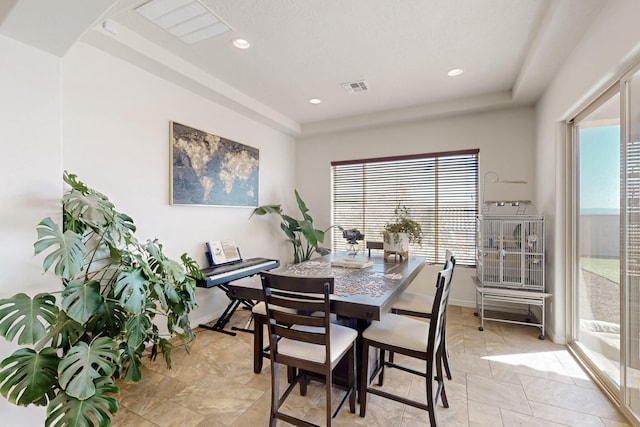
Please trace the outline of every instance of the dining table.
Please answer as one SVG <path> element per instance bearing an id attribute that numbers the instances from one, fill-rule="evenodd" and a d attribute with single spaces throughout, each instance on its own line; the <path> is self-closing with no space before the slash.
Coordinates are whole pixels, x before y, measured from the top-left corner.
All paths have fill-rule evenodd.
<path id="1" fill-rule="evenodd" d="M 383 315 L 389 311 L 397 299 L 418 275 L 425 265 L 425 256 L 390 256 L 386 260 L 382 253 L 363 253 L 352 255 L 345 252 L 336 252 L 307 261 L 278 268 L 270 271 L 272 273 L 302 277 L 334 277 L 334 291 L 330 298 L 331 312 L 336 315 L 338 323 L 354 328 L 359 333 L 356 345 L 356 361 L 358 374 L 362 347 L 362 333 L 371 322 L 380 320 Z M 228 283 L 227 294 L 229 298 L 258 301 L 265 300 L 259 275 Z M 341 382 L 345 379 L 339 373 L 334 376 L 334 381 Z M 337 371 L 344 371 L 338 367 Z"/>
<path id="2" fill-rule="evenodd" d="M 330 298 L 331 302 L 331 312 L 339 317 L 356 320 L 360 324 L 359 331 L 372 321 L 379 320 L 384 313 L 388 312 L 397 299 L 416 277 L 425 265 L 425 257 L 420 256 L 398 257 L 391 256 L 386 259 L 381 253 L 351 255 L 345 252 L 336 252 L 304 262 L 281 267 L 270 271 L 274 273 L 300 277 L 334 277 L 334 291 Z M 258 275 L 228 283 L 227 295 L 231 298 L 260 301 L 264 299 L 260 279 Z M 362 267 L 368 263 L 372 265 Z"/>

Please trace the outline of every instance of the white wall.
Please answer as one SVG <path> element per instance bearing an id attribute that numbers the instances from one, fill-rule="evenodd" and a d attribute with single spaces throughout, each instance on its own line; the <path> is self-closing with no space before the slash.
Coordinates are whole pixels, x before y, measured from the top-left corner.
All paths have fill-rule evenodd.
<path id="1" fill-rule="evenodd" d="M 33 243 L 37 238 L 35 227 L 42 218 L 49 216 L 60 221 L 63 169 L 75 173 L 87 184 L 109 196 L 119 210 L 132 216 L 138 227 L 137 236 L 141 239 L 158 237 L 168 255 L 177 259 L 184 251 L 205 266 L 204 241 L 225 238 L 235 239 L 246 258 L 257 256 L 279 258 L 285 263 L 291 260 L 290 251 L 275 223 L 259 216 L 249 220 L 251 208 L 186 207 L 169 205 L 169 121 L 173 120 L 253 146 L 260 150 L 260 204 L 293 203 L 294 161 L 295 146 L 292 138 L 177 87 L 86 45 L 77 45 L 62 60 L 0 35 L 0 119 L 3 131 L 3 154 L 0 158 L 3 184 L 0 188 L 0 226 L 3 244 L 0 248 L 0 299 L 22 292 L 30 294 L 58 289 L 61 282 L 51 274 L 42 274 L 42 257 L 33 257 Z M 0 399 L 1 424 L 30 427 L 44 425 L 44 408 L 21 408 Z M 193 326 L 219 317 L 227 302 L 223 293 L 215 289 L 197 289 L 199 308 L 191 318 Z M 0 339 L 0 359 L 4 359 L 18 348 Z"/>
<path id="2" fill-rule="evenodd" d="M 547 257 L 546 282 L 553 293 L 552 305 L 548 318 L 552 336 L 556 342 L 565 342 L 568 331 L 566 324 L 567 291 L 566 280 L 566 237 L 567 229 L 565 220 L 567 199 L 570 195 L 566 191 L 566 157 L 567 143 L 563 123 L 596 97 L 614 81 L 635 61 L 640 60 L 640 36 L 637 19 L 640 14 L 640 2 L 633 0 L 614 0 L 607 4 L 580 43 L 567 60 L 537 106 L 536 125 L 537 142 L 536 153 L 536 199 L 541 213 L 545 215 L 547 235 Z"/>
<path id="3" fill-rule="evenodd" d="M 535 121 L 533 108 L 515 108 L 414 122 L 347 132 L 298 139 L 296 154 L 296 185 L 319 226 L 324 228 L 331 223 L 331 161 L 471 149 L 480 148 L 480 178 L 488 171 L 495 171 L 504 179 L 528 180 L 528 185 L 516 184 L 486 185 L 486 199 L 516 199 L 533 200 L 534 165 Z M 470 306 L 475 304 L 474 269 L 458 268 L 456 272 L 456 278 L 450 300 L 452 304 Z M 428 266 L 411 285 L 413 291 L 432 295 L 437 270 L 435 266 Z"/>
<path id="4" fill-rule="evenodd" d="M 61 175 L 61 124 L 60 59 L 0 35 L 0 121 L 3 135 L 0 168 L 3 183 L 0 187 L 0 233 L 2 244 L 0 248 L 0 298 L 7 298 L 19 292 L 33 294 L 61 286 L 52 274 L 42 275 L 42 257 L 34 257 L 33 244 L 37 238 L 35 227 L 42 218 L 50 216 L 58 222 L 60 215 L 59 199 L 62 194 Z M 15 406 L 0 398 L 1 425 L 10 426 L 41 426 L 44 422 L 44 408 L 26 408 Z M 0 359 L 4 359 L 18 348 L 0 338 Z"/>
<path id="5" fill-rule="evenodd" d="M 252 208 L 177 206 L 169 205 L 169 124 L 171 120 L 255 147 L 260 150 L 260 204 L 276 203 L 293 198 L 293 156 L 295 151 L 293 138 L 244 117 L 85 44 L 76 44 L 65 57 L 63 63 L 64 115 L 64 135 L 63 166 L 90 186 L 106 194 L 119 210 L 132 216 L 138 228 L 138 239 L 158 238 L 169 256 L 177 258 L 185 251 L 203 266 L 207 266 L 204 244 L 207 240 L 234 239 L 245 257 L 274 257 L 286 262 L 290 254 L 275 224 L 262 217 L 249 219 Z M 219 289 L 197 289 L 199 307 L 191 317 L 193 325 L 217 318 L 228 301 Z"/>

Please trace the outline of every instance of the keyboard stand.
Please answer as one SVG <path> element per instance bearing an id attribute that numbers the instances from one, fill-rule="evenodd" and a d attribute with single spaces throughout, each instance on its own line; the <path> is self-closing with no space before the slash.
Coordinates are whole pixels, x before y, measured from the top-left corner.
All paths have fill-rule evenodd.
<path id="1" fill-rule="evenodd" d="M 242 305 L 244 309 L 251 309 L 255 304 L 252 300 L 238 299 L 228 297 L 228 288 L 226 284 L 219 284 L 218 287 L 225 292 L 230 301 L 223 313 L 212 326 L 209 324 L 200 324 L 199 326 L 202 328 L 219 332 L 233 336 L 237 334 L 236 333 L 224 329 L 237 309 Z M 252 332 L 242 328 L 232 327 L 233 330 Z"/>

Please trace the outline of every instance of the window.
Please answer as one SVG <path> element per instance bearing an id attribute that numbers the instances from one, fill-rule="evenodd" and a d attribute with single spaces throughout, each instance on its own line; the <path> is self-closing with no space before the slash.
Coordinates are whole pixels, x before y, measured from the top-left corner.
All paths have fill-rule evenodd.
<path id="1" fill-rule="evenodd" d="M 382 158 L 332 162 L 333 183 L 332 188 L 332 223 L 346 228 L 358 228 L 368 241 L 381 241 L 384 225 L 393 220 L 395 207 L 400 204 L 408 207 L 411 218 L 421 223 L 423 234 L 423 245 L 409 245 L 410 253 L 425 256 L 428 262 L 438 263 L 444 260 L 446 248 L 455 251 L 457 264 L 475 265 L 475 237 L 478 196 L 478 149 L 471 150 Z M 344 250 L 347 245 L 339 230 L 334 230 L 333 241 L 333 251 Z"/>

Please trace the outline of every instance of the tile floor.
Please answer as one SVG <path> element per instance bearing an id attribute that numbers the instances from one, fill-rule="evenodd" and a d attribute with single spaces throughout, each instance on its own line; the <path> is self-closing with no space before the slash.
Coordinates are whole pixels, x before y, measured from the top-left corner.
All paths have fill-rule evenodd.
<path id="1" fill-rule="evenodd" d="M 448 339 L 453 380 L 445 382 L 450 408 L 437 408 L 441 426 L 497 427 L 526 426 L 594 426 L 617 427 L 630 425 L 581 370 L 563 346 L 553 344 L 550 340 L 538 340 L 538 328 L 487 321 L 484 332 L 478 331 L 478 319 L 473 314 L 473 309 L 450 306 L 448 318 Z M 260 375 L 254 374 L 252 367 L 252 334 L 240 332 L 235 337 L 198 328 L 189 354 L 180 346 L 173 350 L 173 368 L 167 370 L 162 360 L 144 363 L 142 381 L 136 385 L 121 384 L 120 411 L 113 419 L 113 426 L 248 427 L 267 426 L 270 400 L 270 374 L 268 361 Z M 350 413 L 347 405 L 338 416 L 334 426 L 411 427 L 428 424 L 427 414 L 417 409 L 370 395 L 365 419 Z M 310 421 L 322 424 L 324 415 L 324 385 L 312 382 L 307 396 L 302 397 L 295 391 L 289 399 L 288 409 Z M 425 394 L 423 380 L 397 370 L 389 370 L 384 385 L 417 397 Z M 243 327 L 248 313 L 235 314 L 232 322 Z"/>

